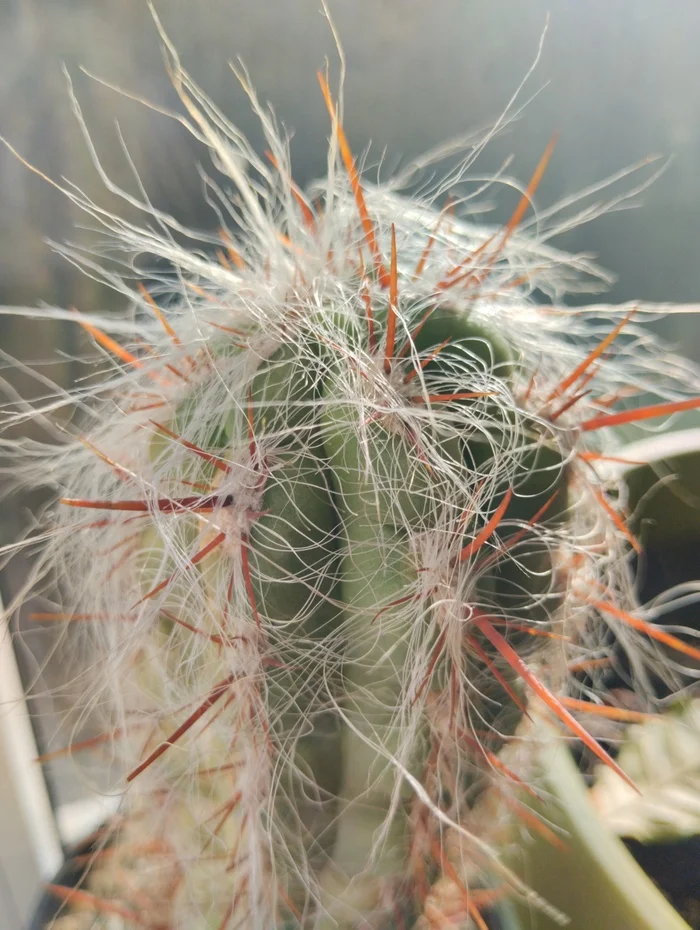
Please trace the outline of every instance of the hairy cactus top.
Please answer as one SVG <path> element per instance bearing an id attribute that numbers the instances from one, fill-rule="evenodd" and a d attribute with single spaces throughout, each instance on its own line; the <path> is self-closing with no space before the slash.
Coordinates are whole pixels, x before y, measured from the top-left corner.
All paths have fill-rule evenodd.
<path id="1" fill-rule="evenodd" d="M 460 219 L 459 187 L 464 166 L 421 198 L 400 195 L 413 175 L 374 188 L 362 183 L 324 75 L 318 76 L 331 119 L 328 180 L 304 193 L 292 181 L 287 144 L 242 77 L 268 138 L 268 159 L 261 158 L 185 74 L 167 44 L 173 82 L 188 116 L 178 118 L 210 151 L 236 192 L 208 183 L 221 234 L 191 249 L 192 232 L 147 202 L 122 194 L 152 217 L 155 227 L 138 228 L 107 213 L 74 189 L 65 192 L 99 222 L 132 264 L 136 254 L 156 259 L 144 284 L 105 269 L 106 279 L 130 298 L 133 313 L 103 320 L 71 313 L 104 352 L 103 377 L 47 402 L 42 415 L 70 405 L 76 412 L 63 445 L 26 444 L 14 484 L 54 486 L 59 497 L 30 584 L 61 597 L 37 619 L 60 623 L 89 659 L 80 711 L 104 715 L 105 734 L 71 751 L 107 746 L 117 759 L 124 799 L 81 890 L 53 889 L 109 928 L 280 928 L 486 926 L 481 912 L 511 891 L 547 908 L 497 857 L 509 818 L 533 826 L 524 803 L 533 739 L 527 720 L 536 710 L 616 767 L 580 720 L 600 712 L 610 658 L 624 652 L 627 681 L 652 703 L 654 677 L 680 674 L 683 654 L 700 655 L 695 647 L 649 622 L 635 600 L 630 556 L 638 544 L 626 523 L 624 491 L 605 466 L 620 444 L 612 427 L 699 407 L 697 370 L 664 350 L 632 318 L 640 308 L 565 308 L 558 299 L 599 274 L 587 260 L 555 251 L 545 241 L 566 224 L 521 228 L 553 147 L 549 145 L 508 224 L 494 231 Z M 646 406 L 622 404 L 651 391 L 659 402 Z M 80 926 L 78 913 L 57 919 L 56 927 Z M 676 651 L 677 661 L 660 657 L 658 641 Z"/>

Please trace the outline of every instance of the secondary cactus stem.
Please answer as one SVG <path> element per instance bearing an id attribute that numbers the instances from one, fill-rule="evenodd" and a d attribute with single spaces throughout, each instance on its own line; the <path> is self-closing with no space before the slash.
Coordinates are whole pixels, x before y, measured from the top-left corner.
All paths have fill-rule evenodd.
<path id="1" fill-rule="evenodd" d="M 345 712 L 350 723 L 343 728 L 341 746 L 342 771 L 335 843 L 322 885 L 326 893 L 321 905 L 328 916 L 317 927 L 353 927 L 380 907 L 383 897 L 403 878 L 407 865 L 409 846 L 405 788 L 397 795 L 396 774 L 386 759 L 386 752 L 409 758 L 411 767 L 420 764 L 421 733 L 408 748 L 398 718 L 404 698 L 403 670 L 408 657 L 407 630 L 402 629 L 401 599 L 391 607 L 387 607 L 375 634 L 368 641 L 367 630 L 376 616 L 376 604 L 394 600 L 416 577 L 409 547 L 396 531 L 374 525 L 371 510 L 344 511 L 345 547 L 341 563 L 341 596 L 349 611 L 345 627 L 346 641 L 343 670 Z M 374 752 L 370 747 L 375 740 L 379 748 Z M 378 564 L 377 551 L 384 553 Z"/>

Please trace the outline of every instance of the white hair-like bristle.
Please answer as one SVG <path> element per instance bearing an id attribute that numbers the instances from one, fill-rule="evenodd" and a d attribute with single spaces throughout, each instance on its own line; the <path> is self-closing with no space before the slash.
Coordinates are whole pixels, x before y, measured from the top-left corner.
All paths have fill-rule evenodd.
<path id="1" fill-rule="evenodd" d="M 644 415 L 655 429 L 677 410 L 698 406 L 700 371 L 668 350 L 637 321 L 655 306 L 567 308 L 562 296 L 606 284 L 606 275 L 587 258 L 558 251 L 549 240 L 603 208 L 567 202 L 498 231 L 468 221 L 469 200 L 443 206 L 448 181 L 405 196 L 412 174 L 371 187 L 352 175 L 338 117 L 333 112 L 328 179 L 303 193 L 294 185 L 286 140 L 243 78 L 273 157 L 266 161 L 186 75 L 164 35 L 170 74 L 186 114 L 176 117 L 204 144 L 234 193 L 204 179 L 221 233 L 203 238 L 151 204 L 116 187 L 100 166 L 74 97 L 74 109 L 104 183 L 148 219 L 143 227 L 105 211 L 75 186 L 60 188 L 104 230 L 104 243 L 93 254 L 63 247 L 66 257 L 129 298 L 128 314 L 98 317 L 51 309 L 23 311 L 26 316 L 73 320 L 87 329 L 101 355 L 101 371 L 68 391 L 51 391 L 31 409 L 11 398 L 4 410 L 6 426 L 62 417 L 61 443 L 46 444 L 0 435 L 0 450 L 11 455 L 15 490 L 49 486 L 62 501 L 48 511 L 42 533 L 16 545 L 37 552 L 25 591 L 60 592 L 49 620 L 75 655 L 83 695 L 75 719 L 102 719 L 105 732 L 85 748 L 110 757 L 123 804 L 91 862 L 83 900 L 103 927 L 202 930 L 384 927 L 389 914 L 428 927 L 436 914 L 470 920 L 459 882 L 487 889 L 492 875 L 537 907 L 549 908 L 498 860 L 503 818 L 479 816 L 479 805 L 518 792 L 531 764 L 533 740 L 518 740 L 522 704 L 535 695 L 552 719 L 565 720 L 559 697 L 590 698 L 604 688 L 602 661 L 621 646 L 642 702 L 652 702 L 651 675 L 675 679 L 684 671 L 628 620 L 639 613 L 629 559 L 635 540 L 625 523 L 625 484 L 598 466 L 622 448 L 613 417 L 625 398 L 653 394 L 663 406 Z M 420 347 L 419 332 L 437 310 L 473 327 L 471 342 Z M 147 289 L 133 284 L 137 261 L 152 268 Z M 568 669 L 589 662 L 585 689 Z M 80 915 L 62 915 L 55 928 L 79 926 Z M 477 443 L 478 458 L 461 457 Z"/>

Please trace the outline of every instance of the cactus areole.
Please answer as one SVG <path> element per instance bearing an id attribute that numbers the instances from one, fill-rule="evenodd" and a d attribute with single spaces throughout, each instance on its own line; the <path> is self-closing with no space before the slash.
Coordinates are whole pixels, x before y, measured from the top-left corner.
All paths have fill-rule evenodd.
<path id="1" fill-rule="evenodd" d="M 505 227 L 478 227 L 461 218 L 468 190 L 457 171 L 421 198 L 402 196 L 399 182 L 371 186 L 361 179 L 325 76 L 318 78 L 330 115 L 329 179 L 304 193 L 293 183 L 288 146 L 243 79 L 266 133 L 270 156 L 261 158 L 183 72 L 166 40 L 172 76 L 192 133 L 209 146 L 232 189 L 210 185 L 222 226 L 217 240 L 192 249 L 190 232 L 146 202 L 154 225 L 143 229 L 117 219 L 71 188 L 69 193 L 126 253 L 159 259 L 142 283 L 103 272 L 131 301 L 131 312 L 116 318 L 64 313 L 87 330 L 103 376 L 45 404 L 44 416 L 75 408 L 64 444 L 26 446 L 16 471 L 18 487 L 50 483 L 57 493 L 32 581 L 52 602 L 35 620 L 59 630 L 83 657 L 81 714 L 102 715 L 104 732 L 66 748 L 78 760 L 96 753 L 116 760 L 122 803 L 80 889 L 52 889 L 64 903 L 55 928 L 91 926 L 185 930 L 486 927 L 484 913 L 510 895 L 549 907 L 500 861 L 498 850 L 534 826 L 522 803 L 528 796 L 529 718 L 536 713 L 612 767 L 616 766 L 585 726 L 605 699 L 605 661 L 621 645 L 629 651 L 629 684 L 653 704 L 652 676 L 660 673 L 655 633 L 634 598 L 629 559 L 637 544 L 626 524 L 624 492 L 602 467 L 619 447 L 615 424 L 662 419 L 700 405 L 698 372 L 651 340 L 629 308 L 566 308 L 560 295 L 597 282 L 597 268 L 546 244 L 570 219 L 563 206 L 532 223 L 531 202 L 552 151 L 551 143 Z M 659 402 L 643 407 L 639 395 L 652 391 Z"/>

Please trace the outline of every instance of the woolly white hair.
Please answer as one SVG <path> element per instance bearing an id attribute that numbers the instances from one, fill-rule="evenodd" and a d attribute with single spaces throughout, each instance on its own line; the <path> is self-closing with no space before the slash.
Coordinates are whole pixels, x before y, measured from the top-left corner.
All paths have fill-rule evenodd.
<path id="1" fill-rule="evenodd" d="M 458 169 L 406 196 L 431 157 L 378 186 L 362 186 L 324 77 L 320 78 L 332 120 L 327 179 L 302 193 L 293 182 L 287 141 L 240 72 L 272 155 L 267 163 L 182 70 L 175 50 L 161 30 L 170 75 L 187 115 L 169 112 L 205 145 L 234 192 L 205 176 L 205 195 L 219 221 L 219 235 L 200 235 L 149 202 L 119 189 L 103 170 L 71 91 L 73 105 L 97 169 L 109 190 L 150 218 L 142 227 L 104 210 L 72 185 L 59 188 L 104 229 L 105 243 L 93 253 L 60 246 L 63 255 L 128 298 L 129 313 L 99 317 L 55 309 L 20 311 L 27 317 L 75 320 L 101 350 L 99 370 L 69 391 L 51 391 L 30 410 L 14 398 L 4 408 L 6 427 L 40 416 L 61 441 L 49 444 L 0 436 L 0 450 L 11 455 L 14 489 L 49 486 L 63 502 L 46 513 L 46 528 L 13 547 L 35 550 L 35 566 L 22 593 L 43 592 L 52 609 L 42 615 L 76 651 L 82 695 L 75 719 L 100 716 L 105 733 L 72 751 L 104 749 L 112 756 L 123 805 L 94 858 L 83 896 L 105 927 L 384 927 L 387 921 L 475 918 L 463 887 L 487 890 L 494 876 L 539 907 L 549 908 L 501 863 L 494 846 L 503 826 L 478 814 L 485 797 L 516 795 L 528 773 L 534 741 L 521 714 L 528 693 L 604 759 L 606 754 L 565 707 L 586 702 L 591 713 L 604 690 L 604 662 L 625 650 L 630 684 L 651 705 L 651 674 L 677 684 L 690 672 L 660 649 L 634 593 L 624 485 L 601 466 L 621 448 L 614 425 L 636 420 L 658 424 L 679 410 L 698 407 L 699 373 L 630 318 L 669 310 L 660 305 L 565 307 L 565 293 L 598 289 L 608 277 L 585 256 L 567 255 L 548 244 L 554 236 L 619 204 L 642 188 L 585 206 L 605 184 L 524 219 L 547 158 L 526 188 L 512 222 L 499 231 L 466 220 L 474 195 L 453 197 L 490 134 L 472 143 Z M 422 345 L 419 333 L 440 312 L 469 336 Z M 612 411 L 624 398 L 652 393 L 658 405 Z M 132 283 L 146 257 L 150 289 Z M 476 196 L 504 180 L 499 175 L 476 186 Z M 69 427 L 54 425 L 69 410 Z"/>

